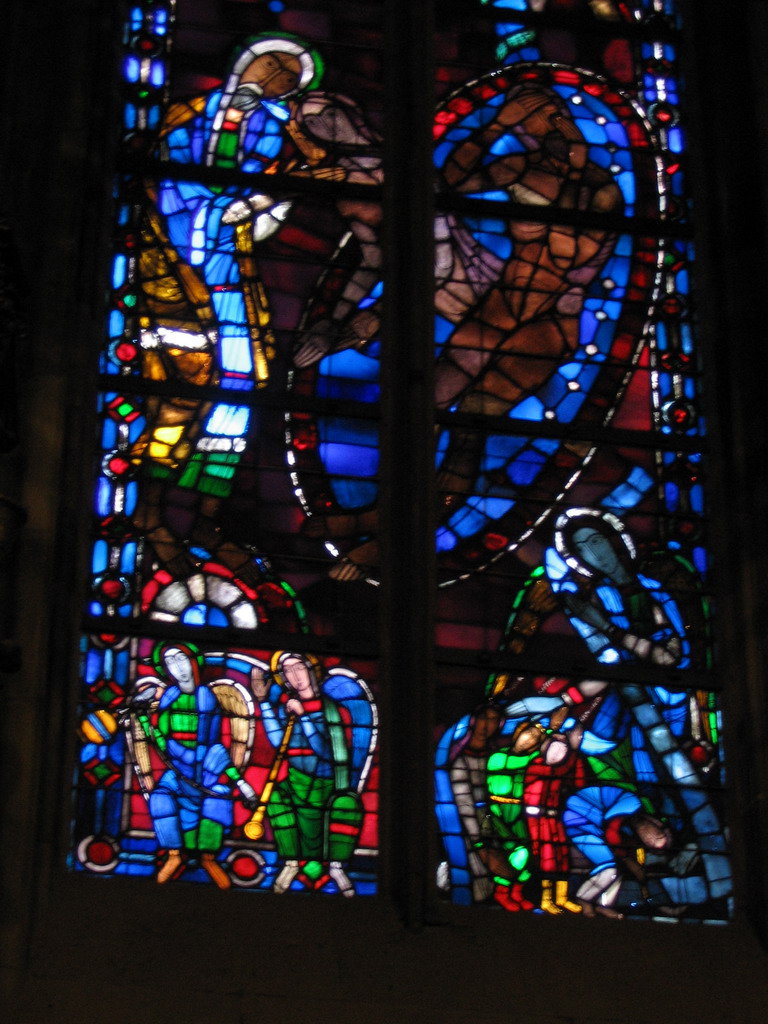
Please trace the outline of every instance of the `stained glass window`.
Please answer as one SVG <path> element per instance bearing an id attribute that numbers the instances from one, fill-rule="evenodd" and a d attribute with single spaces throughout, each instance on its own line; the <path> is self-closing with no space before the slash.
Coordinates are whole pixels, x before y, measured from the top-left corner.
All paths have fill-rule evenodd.
<path id="1" fill-rule="evenodd" d="M 704 482 L 705 433 L 690 279 L 693 251 L 686 178 L 687 138 L 680 116 L 679 34 L 674 4 L 529 3 L 498 0 L 483 5 L 496 37 L 495 63 L 475 77 L 463 62 L 452 63 L 438 104 L 435 155 L 438 179 L 437 264 L 450 269 L 437 280 L 436 309 L 440 596 L 437 635 L 441 661 L 435 779 L 437 813 L 444 851 L 437 881 L 455 903 L 494 903 L 510 911 L 721 921 L 728 918 L 731 882 L 722 809 L 723 764 L 716 678 L 713 673 Z M 445 54 L 465 54 L 476 30 L 469 19 L 438 40 Z"/>
<path id="2" fill-rule="evenodd" d="M 393 250 L 385 226 L 402 213 L 385 204 L 384 157 L 395 113 L 387 109 L 384 4 L 321 0 L 219 4 L 146 0 L 131 7 L 123 36 L 121 142 L 116 180 L 111 302 L 101 365 L 90 597 L 82 643 L 81 737 L 72 859 L 75 870 L 285 892 L 311 890 L 350 896 L 377 891 L 378 703 L 403 699 L 380 689 L 387 631 L 378 605 L 399 552 L 387 548 L 383 499 L 391 485 L 381 451 L 382 398 L 407 410 L 413 384 L 404 370 L 397 395 L 382 395 L 387 348 L 413 320 L 387 302 L 393 264 L 406 267 L 410 253 Z M 693 259 L 676 4 L 659 0 L 464 0 L 438 6 L 434 40 L 433 199 L 434 331 L 407 341 L 434 354 L 434 416 L 423 445 L 434 455 L 434 481 L 408 480 L 412 502 L 429 502 L 435 540 L 435 749 L 425 733 L 420 756 L 434 765 L 435 820 L 442 857 L 433 865 L 435 898 L 507 911 L 721 921 L 730 917 L 730 870 L 725 843 L 721 722 L 714 670 L 705 494 L 705 423 L 690 276 Z M 409 708 L 391 705 L 394 732 Z"/>
<path id="3" fill-rule="evenodd" d="M 319 521 L 329 505 L 361 502 L 376 476 L 374 378 L 361 414 L 338 400 L 337 389 L 357 387 L 353 344 L 308 386 L 321 299 L 351 308 L 377 283 L 380 168 L 376 68 L 380 41 L 378 5 L 358 5 L 358 25 L 341 26 L 340 5 L 243 4 L 223 18 L 216 5 L 181 1 L 133 4 L 124 30 L 122 136 L 115 187 L 115 221 L 108 337 L 102 356 L 90 601 L 82 651 L 83 694 L 73 864 L 78 871 L 151 877 L 163 885 L 182 878 L 228 888 L 316 890 L 350 897 L 377 891 L 378 747 L 376 612 L 373 599 L 352 608 L 334 592 Z M 340 248 L 347 264 L 362 255 L 370 265 L 344 298 L 336 293 Z M 303 465 L 310 457 L 334 469 L 325 491 L 306 481 Z"/>

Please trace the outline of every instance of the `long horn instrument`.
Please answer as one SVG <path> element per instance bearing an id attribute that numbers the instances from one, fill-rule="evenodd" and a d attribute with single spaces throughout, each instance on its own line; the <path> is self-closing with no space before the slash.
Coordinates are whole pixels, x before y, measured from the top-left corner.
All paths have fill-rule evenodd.
<path id="1" fill-rule="evenodd" d="M 281 766 L 284 760 L 296 718 L 296 714 L 290 714 L 287 719 L 285 729 L 277 752 L 272 764 L 267 778 L 261 793 L 258 806 L 244 826 L 244 832 L 247 838 L 254 840 L 260 839 L 264 833 L 264 819 L 269 801 Z"/>

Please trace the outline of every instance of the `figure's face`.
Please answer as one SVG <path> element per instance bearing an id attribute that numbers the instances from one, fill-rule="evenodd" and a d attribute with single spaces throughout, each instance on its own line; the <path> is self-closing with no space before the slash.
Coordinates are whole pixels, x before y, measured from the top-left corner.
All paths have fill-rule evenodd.
<path id="1" fill-rule="evenodd" d="M 655 850 L 662 850 L 667 848 L 671 842 L 671 835 L 669 830 L 653 819 L 649 818 L 640 818 L 635 824 L 634 829 L 642 845 L 648 849 Z"/>
<path id="2" fill-rule="evenodd" d="M 477 716 L 471 739 L 469 745 L 471 749 L 483 749 L 486 745 L 488 741 L 496 732 L 498 728 L 500 717 L 499 711 L 494 708 L 487 708 Z"/>
<path id="3" fill-rule="evenodd" d="M 548 156 L 575 169 L 583 168 L 588 154 L 585 140 L 571 118 L 567 109 L 559 104 L 552 98 L 541 97 L 541 102 L 532 108 L 521 124 L 527 134 L 541 141 L 542 148 Z"/>
<path id="4" fill-rule="evenodd" d="M 163 654 L 163 662 L 170 677 L 175 680 L 182 692 L 189 693 L 193 692 L 195 688 L 195 680 L 191 660 L 185 653 L 176 648 L 170 648 Z"/>
<path id="5" fill-rule="evenodd" d="M 273 51 L 259 55 L 251 62 L 241 75 L 240 80 L 241 84 L 252 84 L 258 86 L 266 98 L 274 98 L 287 95 L 295 91 L 298 86 L 301 70 L 299 60 L 294 55 L 278 51 Z"/>
<path id="6" fill-rule="evenodd" d="M 312 685 L 312 680 L 309 668 L 304 661 L 297 658 L 288 658 L 283 664 L 282 669 L 288 686 L 302 696 L 308 696 L 314 694 L 314 689 Z"/>
<path id="7" fill-rule="evenodd" d="M 588 527 L 584 527 L 575 531 L 573 538 L 573 544 L 583 562 L 593 569 L 610 577 L 620 571 L 621 565 L 617 554 L 609 540 L 601 533 Z"/>

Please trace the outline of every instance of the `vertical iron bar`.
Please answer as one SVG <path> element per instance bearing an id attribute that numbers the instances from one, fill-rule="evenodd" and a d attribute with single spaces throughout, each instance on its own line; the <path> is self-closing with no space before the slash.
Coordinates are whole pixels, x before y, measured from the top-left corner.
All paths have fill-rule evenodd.
<path id="1" fill-rule="evenodd" d="M 388 837 L 390 886 L 407 927 L 418 928 L 425 920 L 429 883 L 432 794 L 430 745 L 433 686 L 434 549 L 433 306 L 433 185 L 431 130 L 434 113 L 432 50 L 432 0 L 388 0 L 386 8 L 386 123 L 383 249 L 385 286 L 382 370 L 380 519 L 382 562 L 382 674 L 388 719 L 384 724 L 386 766 L 389 771 L 388 810 L 384 835 Z"/>

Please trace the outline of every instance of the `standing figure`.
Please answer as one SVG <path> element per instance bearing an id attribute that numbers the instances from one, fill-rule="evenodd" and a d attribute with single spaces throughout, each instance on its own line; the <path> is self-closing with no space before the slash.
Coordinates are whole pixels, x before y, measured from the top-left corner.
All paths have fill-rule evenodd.
<path id="1" fill-rule="evenodd" d="M 160 562 L 180 579 L 195 573 L 198 567 L 181 539 L 202 547 L 246 584 L 256 585 L 262 576 L 245 549 L 221 535 L 217 520 L 221 502 L 228 497 L 252 427 L 252 391 L 267 384 L 274 343 L 267 297 L 256 264 L 256 247 L 278 229 L 291 205 L 242 184 L 198 180 L 195 172 L 143 183 L 149 202 L 141 233 L 139 316 L 144 378 L 176 384 L 180 392 L 148 397 L 146 427 L 131 449 L 131 460 L 143 471 L 135 523 L 147 535 Z M 264 35 L 256 38 L 237 58 L 223 88 L 171 106 L 160 131 L 159 157 L 171 165 L 259 174 L 279 171 L 288 160 L 282 151 L 290 145 L 291 123 L 287 98 L 308 87 L 319 75 L 315 58 L 304 43 L 291 36 Z M 178 499 L 185 525 L 181 530 L 163 512 L 170 485 L 187 495 Z M 195 396 L 194 389 L 215 386 L 228 392 L 228 401 Z"/>
<path id="2" fill-rule="evenodd" d="M 301 871 L 314 887 L 322 887 L 329 875 L 344 896 L 354 897 L 355 888 L 346 871 L 346 865 L 354 853 L 363 822 L 363 807 L 360 793 L 368 772 L 375 736 L 375 713 L 369 697 L 358 682 L 346 677 L 329 677 L 320 683 L 318 662 L 306 655 L 280 652 L 272 658 L 272 671 L 282 690 L 270 699 L 270 685 L 261 673 L 253 672 L 252 687 L 260 705 L 262 720 L 270 743 L 286 761 L 287 773 L 270 791 L 266 808 L 279 856 L 285 861 L 272 886 L 277 894 L 286 892 Z M 342 717 L 342 706 L 350 713 Z"/>
<path id="3" fill-rule="evenodd" d="M 495 839 L 501 844 L 506 861 L 506 870 L 497 872 L 494 899 L 509 911 L 533 910 L 536 906 L 523 895 L 523 886 L 530 879 L 531 837 L 525 812 L 524 796 L 527 772 L 532 762 L 545 752 L 555 732 L 566 718 L 567 710 L 561 707 L 552 716 L 547 727 L 537 719 L 529 719 L 520 723 L 512 734 L 510 745 L 490 755 L 487 764 L 487 782 L 491 825 Z"/>
<path id="4" fill-rule="evenodd" d="M 589 786 L 571 796 L 566 803 L 563 819 L 567 834 L 591 866 L 589 875 L 577 891 L 576 896 L 586 915 L 592 917 L 597 913 L 610 917 L 623 917 L 613 908 L 622 884 L 619 863 L 626 867 L 641 884 L 645 884 L 645 850 L 660 851 L 669 849 L 672 839 L 670 831 L 659 820 L 645 812 L 638 797 L 628 790 L 613 786 Z"/>
<path id="5" fill-rule="evenodd" d="M 485 900 L 494 890 L 493 875 L 507 870 L 498 851 L 488 844 L 490 824 L 489 797 L 487 782 L 488 759 L 498 748 L 498 733 L 502 718 L 502 709 L 488 704 L 476 712 L 471 721 L 468 732 L 459 749 L 451 752 L 450 758 L 449 777 L 454 803 L 459 816 L 466 854 L 466 861 L 471 877 L 471 895 L 474 902 Z"/>
<path id="6" fill-rule="evenodd" d="M 578 913 L 582 907 L 568 898 L 569 845 L 562 819 L 563 810 L 568 796 L 586 786 L 587 777 L 585 761 L 578 750 L 582 729 L 576 726 L 566 734 L 558 733 L 553 735 L 537 757 L 528 764 L 524 781 L 523 800 L 533 859 L 540 874 L 542 888 L 541 909 L 550 914 L 565 912 Z"/>
<path id="7" fill-rule="evenodd" d="M 201 683 L 199 653 L 189 644 L 164 644 L 158 648 L 155 658 L 158 669 L 169 680 L 155 708 L 156 687 L 146 687 L 133 701 L 134 746 L 138 754 L 137 760 L 148 795 L 149 808 L 160 848 L 167 850 L 167 858 L 156 879 L 161 885 L 180 874 L 188 858 L 198 858 L 201 866 L 219 888 L 226 889 L 232 883 L 216 859 L 233 819 L 232 790 L 236 788 L 244 802 L 250 806 L 256 798 L 254 791 L 222 742 L 222 708 L 213 687 Z M 165 768 L 157 784 L 153 784 L 148 749 L 153 748 Z"/>

